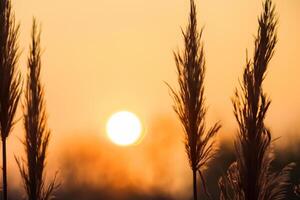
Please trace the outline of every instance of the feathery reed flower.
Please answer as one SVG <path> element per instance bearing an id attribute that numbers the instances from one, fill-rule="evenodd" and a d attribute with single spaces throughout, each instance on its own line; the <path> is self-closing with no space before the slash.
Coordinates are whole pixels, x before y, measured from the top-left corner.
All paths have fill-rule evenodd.
<path id="1" fill-rule="evenodd" d="M 14 119 L 16 112 L 21 92 L 21 86 L 22 82 L 20 73 L 17 67 L 17 63 L 19 56 L 17 38 L 18 40 L 19 25 L 15 21 L 15 17 L 12 11 L 11 6 L 11 0 L 0 0 L 0 125 L 2 144 L 2 149 L 3 189 L 3 200 L 7 200 L 7 169 L 6 146 L 6 141 L 15 123 Z"/>
<path id="2" fill-rule="evenodd" d="M 24 121 L 25 135 L 24 144 L 26 152 L 26 159 L 21 160 L 16 158 L 17 163 L 23 180 L 23 184 L 27 195 L 27 200 L 47 200 L 51 199 L 52 192 L 59 186 L 56 183 L 56 176 L 47 186 L 45 182 L 45 168 L 46 154 L 50 136 L 50 131 L 47 127 L 47 120 L 44 97 L 44 89 L 40 81 L 41 63 L 40 34 L 35 20 L 34 18 L 32 29 L 32 40 L 30 48 L 30 54 L 28 58 L 28 69 L 26 93 L 26 97 L 24 109 Z"/>
<path id="3" fill-rule="evenodd" d="M 216 123 L 213 127 L 206 131 L 205 122 L 205 118 L 206 112 L 204 92 L 205 61 L 203 45 L 201 40 L 202 38 L 203 29 L 199 32 L 197 29 L 196 6 L 193 0 L 190 0 L 190 9 L 189 24 L 186 30 L 183 34 L 185 49 L 181 52 L 175 52 L 174 54 L 178 75 L 179 91 L 176 91 L 169 86 L 173 95 L 175 105 L 173 106 L 183 126 L 185 133 L 185 145 L 186 151 L 193 174 L 193 189 L 194 199 L 197 200 L 197 171 L 201 176 L 203 171 L 215 154 L 215 144 L 214 137 L 220 128 L 220 124 Z"/>
<path id="4" fill-rule="evenodd" d="M 263 90 L 262 86 L 269 63 L 274 54 L 275 46 L 277 42 L 277 18 L 275 12 L 275 7 L 271 0 L 266 0 L 263 5 L 263 12 L 258 20 L 259 25 L 257 37 L 255 39 L 255 47 L 253 60 L 247 59 L 240 91 L 236 90 L 234 98 L 232 99 L 235 117 L 238 123 L 239 128 L 237 141 L 235 142 L 237 161 L 231 165 L 227 173 L 227 176 L 220 180 L 221 195 L 221 199 L 254 200 L 275 200 L 284 199 L 286 186 L 289 184 L 289 173 L 293 164 L 288 165 L 279 173 L 275 173 L 271 171 L 270 166 L 274 158 L 271 145 L 272 137 L 270 130 L 265 125 L 264 121 L 271 102 Z"/>

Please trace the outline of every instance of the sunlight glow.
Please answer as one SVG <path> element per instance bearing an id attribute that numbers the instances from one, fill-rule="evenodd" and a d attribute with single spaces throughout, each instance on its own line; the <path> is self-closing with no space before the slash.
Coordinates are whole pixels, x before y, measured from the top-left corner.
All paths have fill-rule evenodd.
<path id="1" fill-rule="evenodd" d="M 142 126 L 140 121 L 138 117 L 134 114 L 130 112 L 126 111 L 122 111 L 116 113 L 111 116 L 107 123 L 106 129 L 108 136 L 112 142 L 118 145 L 125 146 L 126 146 L 137 143 L 141 137 L 142 133 Z"/>

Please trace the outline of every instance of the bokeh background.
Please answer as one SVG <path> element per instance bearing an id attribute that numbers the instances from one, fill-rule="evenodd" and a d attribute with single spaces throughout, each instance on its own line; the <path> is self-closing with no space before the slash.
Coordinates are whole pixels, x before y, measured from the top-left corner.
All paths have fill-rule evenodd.
<path id="1" fill-rule="evenodd" d="M 33 15 L 42 25 L 43 64 L 42 80 L 45 85 L 47 108 L 49 116 L 48 124 L 52 131 L 51 143 L 48 151 L 47 174 L 50 178 L 57 172 L 62 185 L 56 196 L 60 199 L 144 199 L 188 199 L 191 194 L 190 172 L 183 144 L 183 135 L 180 124 L 172 110 L 172 101 L 165 81 L 176 87 L 176 72 L 172 51 L 182 48 L 182 37 L 180 27 L 184 28 L 187 23 L 189 8 L 189 0 L 154 0 L 150 1 L 132 0 L 121 1 L 101 0 L 42 0 L 13 1 L 16 18 L 21 23 L 19 40 L 22 53 L 19 64 L 25 78 L 26 72 L 26 63 Z M 241 76 L 246 58 L 246 47 L 250 58 L 252 54 L 254 37 L 257 31 L 257 19 L 261 9 L 261 1 L 244 0 L 197 0 L 199 27 L 204 26 L 204 41 L 207 63 L 205 86 L 206 100 L 209 109 L 207 119 L 208 125 L 220 120 L 223 126 L 218 136 L 219 146 L 218 158 L 206 173 L 210 190 L 215 193 L 217 186 L 217 180 L 234 158 L 232 150 L 237 126 L 232 111 L 231 98 Z M 273 101 L 267 116 L 267 123 L 275 138 L 280 138 L 274 142 L 276 159 L 274 167 L 280 167 L 289 162 L 299 160 L 300 96 L 300 61 L 299 56 L 300 36 L 300 0 L 274 0 L 279 18 L 278 43 L 275 56 L 270 65 L 264 88 Z M 120 110 L 128 110 L 134 112 L 141 117 L 145 129 L 143 140 L 137 145 L 123 148 L 116 146 L 107 139 L 105 131 L 105 124 L 110 114 Z M 20 141 L 23 137 L 21 108 L 18 113 L 19 121 L 8 141 L 9 173 L 9 185 L 15 196 L 21 195 L 21 182 L 14 158 L 23 154 L 23 148 Z M 297 169 L 292 177 L 297 180 Z"/>

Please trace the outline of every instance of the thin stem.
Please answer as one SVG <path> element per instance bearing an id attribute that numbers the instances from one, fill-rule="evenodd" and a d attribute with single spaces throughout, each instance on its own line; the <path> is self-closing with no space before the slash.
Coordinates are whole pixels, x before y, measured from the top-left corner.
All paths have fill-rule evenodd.
<path id="1" fill-rule="evenodd" d="M 197 200 L 197 171 L 195 170 L 193 170 L 193 188 L 194 200 Z"/>
<path id="2" fill-rule="evenodd" d="M 6 139 L 4 139 L 6 138 L 2 139 L 2 154 L 3 158 L 2 156 L 3 160 L 3 200 L 7 200 L 7 169 L 6 154 Z"/>

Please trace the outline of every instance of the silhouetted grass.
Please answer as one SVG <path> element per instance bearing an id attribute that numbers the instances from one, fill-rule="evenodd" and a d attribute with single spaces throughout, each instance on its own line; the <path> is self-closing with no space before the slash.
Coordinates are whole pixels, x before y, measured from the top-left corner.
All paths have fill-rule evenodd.
<path id="1" fill-rule="evenodd" d="M 227 177 L 225 177 L 220 181 L 221 193 L 221 199 L 256 200 L 271 200 L 284 199 L 286 194 L 286 188 L 289 183 L 289 175 L 292 165 L 286 166 L 282 171 L 274 173 L 271 169 L 271 163 L 274 158 L 271 145 L 272 137 L 270 130 L 265 125 L 264 121 L 271 102 L 263 90 L 262 86 L 266 73 L 268 65 L 274 53 L 275 46 L 277 42 L 277 18 L 275 12 L 275 7 L 271 0 L 266 0 L 263 5 L 263 12 L 259 18 L 259 25 L 258 34 L 255 40 L 255 48 L 252 60 L 247 59 L 240 91 L 236 90 L 235 96 L 233 99 L 234 113 L 239 126 L 238 137 L 235 144 L 237 161 L 231 165 L 227 173 Z"/>
<path id="2" fill-rule="evenodd" d="M 0 0 L 0 124 L 2 144 L 3 178 L 3 200 L 7 200 L 7 174 L 6 151 L 6 140 L 10 133 L 13 127 L 15 121 L 14 120 L 15 115 L 20 97 L 21 89 L 21 77 L 16 65 L 19 57 L 18 50 L 18 46 L 17 41 L 19 29 L 19 25 L 16 24 L 14 15 L 11 8 L 11 0 Z"/>
<path id="3" fill-rule="evenodd" d="M 178 116 L 183 126 L 185 133 L 185 146 L 187 154 L 193 174 L 193 189 L 194 199 L 197 200 L 197 172 L 199 172 L 201 180 L 205 181 L 201 172 L 207 167 L 209 161 L 213 158 L 215 151 L 215 142 L 213 138 L 220 128 L 219 122 L 217 123 L 210 129 L 206 132 L 205 121 L 206 109 L 205 105 L 204 88 L 205 64 L 203 45 L 201 41 L 203 29 L 199 32 L 197 29 L 196 6 L 193 0 L 190 0 L 190 9 L 189 24 L 185 32 L 183 30 L 183 33 L 185 48 L 182 52 L 178 52 L 174 53 L 178 75 L 179 91 L 176 91 L 170 87 L 173 95 L 175 104 L 174 109 Z M 205 182 L 201 183 L 205 186 Z"/>
<path id="4" fill-rule="evenodd" d="M 27 200 L 47 200 L 51 199 L 52 192 L 57 188 L 55 177 L 47 186 L 45 182 L 45 166 L 46 154 L 50 136 L 50 131 L 47 125 L 47 120 L 44 97 L 44 90 L 40 80 L 41 64 L 40 34 L 35 20 L 33 20 L 32 33 L 32 42 L 30 48 L 30 54 L 28 58 L 28 69 L 26 93 L 26 97 L 24 109 L 24 121 L 25 135 L 24 144 L 26 152 L 26 159 L 22 160 L 16 158 L 23 181 L 23 183 L 27 196 Z"/>

